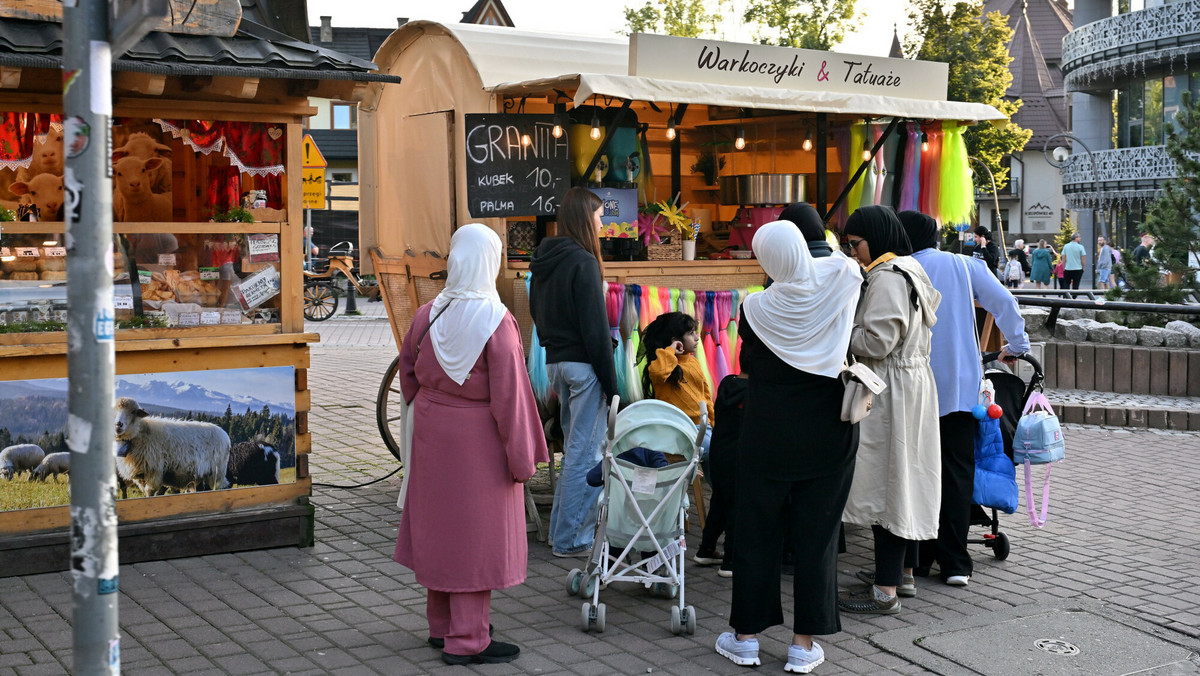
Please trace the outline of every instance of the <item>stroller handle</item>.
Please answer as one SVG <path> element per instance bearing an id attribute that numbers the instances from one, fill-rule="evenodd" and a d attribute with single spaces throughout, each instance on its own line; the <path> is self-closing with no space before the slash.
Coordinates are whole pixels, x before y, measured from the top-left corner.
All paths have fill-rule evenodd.
<path id="1" fill-rule="evenodd" d="M 1030 352 L 1016 357 L 1018 360 L 1027 362 L 1033 367 L 1035 374 L 1035 379 L 1040 380 L 1044 378 L 1044 372 L 1041 364 Z M 983 353 L 981 362 L 986 363 L 998 360 L 1001 353 L 998 351 Z"/>

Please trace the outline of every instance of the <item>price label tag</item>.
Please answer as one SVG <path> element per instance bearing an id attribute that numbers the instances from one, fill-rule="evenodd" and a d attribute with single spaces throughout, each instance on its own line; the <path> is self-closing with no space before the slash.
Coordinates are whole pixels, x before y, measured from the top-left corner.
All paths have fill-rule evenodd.
<path id="1" fill-rule="evenodd" d="M 657 471 L 647 468 L 635 468 L 631 489 L 634 493 L 645 494 L 653 494 L 657 478 Z"/>
<path id="2" fill-rule="evenodd" d="M 181 312 L 178 316 L 178 326 L 199 326 L 201 318 L 199 312 Z"/>
<path id="3" fill-rule="evenodd" d="M 148 271 L 138 271 L 138 277 L 140 285 L 148 285 L 152 283 L 152 273 Z"/>
<path id="4" fill-rule="evenodd" d="M 242 313 L 237 310 L 223 310 L 221 313 L 221 324 L 228 325 L 238 325 L 242 323 Z"/>
<path id="5" fill-rule="evenodd" d="M 43 255 L 49 257 L 66 257 L 66 251 L 65 247 L 58 246 L 56 247 L 45 247 L 43 250 Z"/>
<path id="6" fill-rule="evenodd" d="M 248 255 L 250 262 L 258 263 L 263 262 L 279 262 L 279 240 L 277 234 L 254 234 L 247 237 L 247 243 Z"/>
<path id="7" fill-rule="evenodd" d="M 161 310 L 145 310 L 143 315 L 147 318 L 151 318 L 158 319 L 167 320 L 168 316 L 166 312 Z"/>
<path id="8" fill-rule="evenodd" d="M 132 296 L 124 295 L 114 296 L 114 309 L 133 309 L 134 305 Z"/>
<path id="9" fill-rule="evenodd" d="M 199 267 L 200 280 L 219 280 L 219 268 L 213 267 Z"/>
<path id="10" fill-rule="evenodd" d="M 40 253 L 38 247 L 16 247 L 16 256 L 20 258 L 36 258 L 40 257 Z"/>
<path id="11" fill-rule="evenodd" d="M 158 265 L 165 266 L 176 266 L 176 255 L 173 253 L 160 253 L 158 256 Z"/>
<path id="12" fill-rule="evenodd" d="M 204 311 L 200 313 L 200 325 L 216 325 L 220 324 L 221 318 L 221 311 Z"/>

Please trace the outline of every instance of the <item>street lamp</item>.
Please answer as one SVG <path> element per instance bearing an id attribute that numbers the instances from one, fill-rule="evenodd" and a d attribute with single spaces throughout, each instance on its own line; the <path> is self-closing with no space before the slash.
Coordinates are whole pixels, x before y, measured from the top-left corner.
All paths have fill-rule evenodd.
<path id="1" fill-rule="evenodd" d="M 1048 163 L 1061 170 L 1070 165 L 1074 160 L 1073 152 L 1062 146 L 1056 146 L 1051 154 L 1049 150 L 1053 141 L 1060 138 L 1068 139 L 1073 143 L 1078 143 L 1086 155 L 1091 166 L 1092 184 L 1096 206 L 1091 207 L 1093 222 L 1098 223 L 1099 235 L 1108 239 L 1105 223 L 1105 217 L 1098 171 L 1093 153 L 1081 139 L 1071 133 L 1061 132 L 1050 136 L 1045 142 L 1043 148 L 1043 154 Z M 1086 266 L 1089 286 L 1094 286 L 1092 266 Z M 1094 241 L 1088 245 L 1094 247 Z"/>
<path id="2" fill-rule="evenodd" d="M 984 169 L 988 176 L 991 184 L 991 188 L 994 201 L 994 213 L 999 239 L 1002 261 L 1001 270 L 1007 263 L 1007 246 L 1003 232 L 1003 223 L 1000 217 L 1000 211 L 997 190 L 993 174 L 988 166 L 983 161 L 971 155 L 968 159 L 977 163 Z M 960 241 L 960 251 L 961 249 L 961 239 Z"/>

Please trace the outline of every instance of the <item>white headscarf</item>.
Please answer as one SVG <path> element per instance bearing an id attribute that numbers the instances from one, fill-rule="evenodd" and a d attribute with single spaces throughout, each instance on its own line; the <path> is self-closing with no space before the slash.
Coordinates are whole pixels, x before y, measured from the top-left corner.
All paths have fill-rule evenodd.
<path id="1" fill-rule="evenodd" d="M 495 232 L 482 224 L 475 223 L 459 227 L 451 238 L 446 287 L 432 302 L 430 319 L 434 320 L 429 333 L 438 362 L 450 378 L 460 385 L 464 383 L 488 341 L 507 313 L 507 309 L 501 302 L 495 287 L 501 260 L 501 240 Z"/>
<path id="2" fill-rule="evenodd" d="M 767 290 L 749 295 L 742 305 L 752 325 L 753 331 L 770 350 L 786 363 L 799 370 L 828 377 L 837 377 L 846 355 L 862 279 L 858 264 L 836 250 L 832 256 L 815 259 L 811 256 L 803 236 L 793 222 L 777 221 L 762 226 L 754 235 L 754 251 L 764 270 L 774 282 Z"/>

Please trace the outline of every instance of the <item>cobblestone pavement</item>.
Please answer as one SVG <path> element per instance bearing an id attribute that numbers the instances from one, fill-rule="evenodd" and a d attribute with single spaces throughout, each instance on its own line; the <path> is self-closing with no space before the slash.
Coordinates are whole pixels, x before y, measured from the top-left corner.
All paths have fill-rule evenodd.
<path id="1" fill-rule="evenodd" d="M 391 560 L 397 521 L 395 477 L 360 489 L 315 488 L 316 545 L 126 565 L 121 568 L 122 663 L 126 674 L 380 674 L 455 673 L 520 674 L 748 673 L 713 652 L 715 636 L 726 629 L 731 581 L 688 563 L 686 593 L 699 618 L 695 636 L 673 636 L 668 629 L 669 604 L 629 585 L 614 584 L 600 595 L 608 607 L 606 632 L 586 634 L 579 630 L 581 600 L 567 596 L 562 587 L 568 571 L 582 562 L 552 557 L 547 546 L 530 539 L 529 578 L 525 584 L 493 594 L 496 636 L 522 645 L 522 657 L 510 665 L 448 668 L 425 642 L 424 593 L 409 573 Z M 1195 673 L 1200 635 L 1200 501 L 1194 500 L 1200 475 L 1200 433 L 1067 425 L 1067 461 L 1055 467 L 1049 521 L 1043 530 L 1032 529 L 1021 512 L 1000 519 L 1012 543 L 1012 556 L 1000 563 L 980 546 L 969 587 L 947 587 L 933 578 L 917 580 L 918 593 L 897 616 L 843 616 L 843 632 L 822 639 L 828 661 L 816 674 L 928 673 L 925 668 L 881 647 L 878 637 L 897 629 L 976 621 L 993 614 L 1030 612 L 1063 602 L 1097 603 L 1122 617 L 1151 623 L 1160 637 L 1190 649 L 1194 659 L 1156 673 Z M 314 481 L 348 485 L 381 477 L 397 467 L 375 428 L 375 398 L 381 376 L 396 352 L 391 341 L 349 347 L 351 340 L 371 340 L 377 319 L 336 319 L 313 326 L 326 340 L 313 348 L 311 372 Z M 71 577 L 63 573 L 0 579 L 0 676 L 71 673 Z M 870 566 L 870 532 L 852 529 L 839 564 L 841 584 L 853 584 L 853 570 Z M 763 673 L 781 673 L 790 631 L 778 626 L 762 634 Z M 785 609 L 791 606 L 790 579 L 784 578 Z M 698 533 L 694 524 L 687 542 L 694 548 Z M 1019 664 L 999 673 L 1023 673 Z"/>

